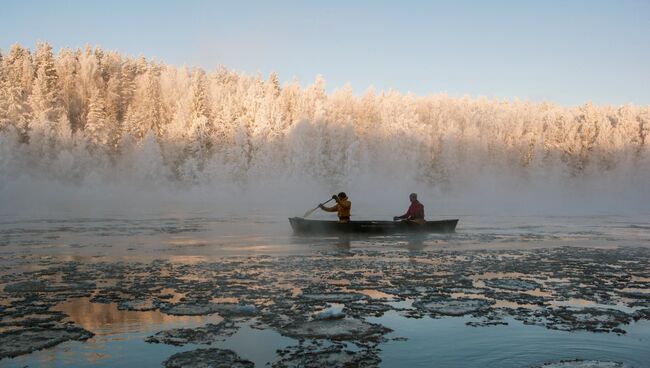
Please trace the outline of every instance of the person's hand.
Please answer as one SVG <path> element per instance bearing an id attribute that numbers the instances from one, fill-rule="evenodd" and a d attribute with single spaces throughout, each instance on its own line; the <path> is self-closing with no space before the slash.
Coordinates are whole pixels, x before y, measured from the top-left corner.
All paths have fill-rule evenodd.
<path id="1" fill-rule="evenodd" d="M 324 206 L 322 203 L 317 206 L 322 209 Z"/>
<path id="2" fill-rule="evenodd" d="M 338 198 L 338 196 L 337 195 L 333 195 L 332 198 L 332 199 L 336 201 Z"/>

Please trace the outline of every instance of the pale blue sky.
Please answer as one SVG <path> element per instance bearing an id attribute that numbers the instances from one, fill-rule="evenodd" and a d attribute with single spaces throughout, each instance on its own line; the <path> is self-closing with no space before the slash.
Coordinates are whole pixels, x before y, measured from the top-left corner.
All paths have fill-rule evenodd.
<path id="1" fill-rule="evenodd" d="M 244 1 L 36 1 L 0 0 L 0 48 L 5 52 L 15 41 L 32 48 L 37 40 L 48 40 L 55 49 L 91 44 L 133 55 L 143 55 L 177 65 L 200 65 L 210 70 L 220 64 L 248 73 L 276 71 L 284 82 L 295 77 L 304 85 L 311 83 L 316 74 L 324 75 L 329 90 L 351 83 L 356 94 L 373 84 L 377 90 L 390 88 L 421 95 L 444 92 L 457 96 L 462 95 L 554 101 L 565 105 L 581 104 L 588 100 L 598 104 L 650 104 L 650 0 L 613 1 L 523 1 Z"/>

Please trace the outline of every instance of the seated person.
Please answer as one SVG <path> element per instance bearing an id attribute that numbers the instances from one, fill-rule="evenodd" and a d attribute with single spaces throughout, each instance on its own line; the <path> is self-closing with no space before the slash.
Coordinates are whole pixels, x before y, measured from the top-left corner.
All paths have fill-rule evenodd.
<path id="1" fill-rule="evenodd" d="M 404 221 L 409 221 L 414 222 L 419 224 L 423 224 L 427 221 L 424 220 L 424 206 L 418 201 L 416 193 L 411 193 L 409 197 L 411 203 L 407 211 L 404 215 L 400 216 L 396 216 L 392 219 L 395 221 L 401 220 Z"/>

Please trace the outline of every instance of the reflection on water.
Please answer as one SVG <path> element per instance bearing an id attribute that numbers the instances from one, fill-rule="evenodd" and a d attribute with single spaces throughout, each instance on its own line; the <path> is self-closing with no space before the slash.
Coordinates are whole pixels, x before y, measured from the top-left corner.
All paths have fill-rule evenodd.
<path id="1" fill-rule="evenodd" d="M 378 290 L 372 289 L 362 289 L 358 290 L 350 291 L 352 292 L 357 292 L 365 295 L 373 299 L 384 299 L 393 300 L 395 299 L 395 295 L 389 294 Z"/>
<path id="2" fill-rule="evenodd" d="M 223 319 L 215 314 L 208 316 L 175 316 L 164 314 L 157 310 L 149 311 L 136 311 L 118 310 L 116 303 L 103 304 L 90 302 L 88 298 L 76 298 L 58 305 L 52 309 L 66 313 L 72 321 L 84 328 L 100 336 L 116 335 L 141 331 L 148 331 L 156 327 L 173 325 L 184 326 L 198 326 L 208 323 L 218 323 Z"/>
<path id="3" fill-rule="evenodd" d="M 90 365 L 97 365 L 107 367 L 129 367 L 133 366 L 152 367 L 160 366 L 162 361 L 175 353 L 206 346 L 189 345 L 178 347 L 162 344 L 150 344 L 144 342 L 144 338 L 157 332 L 174 328 L 192 328 L 222 321 L 221 317 L 215 314 L 208 316 L 174 316 L 162 314 L 158 311 L 118 311 L 116 303 L 106 304 L 91 303 L 88 298 L 80 298 L 61 303 L 53 309 L 65 312 L 77 324 L 95 333 L 94 337 L 84 342 L 67 342 L 54 347 L 11 359 L 2 359 L 0 367 L 24 367 L 28 366 L 51 367 L 86 367 Z M 224 341 L 213 345 L 234 350 L 242 357 L 253 361 L 258 366 L 263 366 L 268 362 L 275 360 L 276 350 L 295 344 L 295 340 L 280 335 L 275 331 L 250 328 L 251 321 L 243 324 L 238 332 Z"/>
<path id="4" fill-rule="evenodd" d="M 37 366 L 48 367 L 85 367 L 91 365 L 98 365 L 110 367 L 141 366 L 145 367 L 158 366 L 167 357 L 179 351 L 188 350 L 189 347 L 180 348 L 162 344 L 149 344 L 144 342 L 144 338 L 159 331 L 174 328 L 191 328 L 205 325 L 207 323 L 217 323 L 223 319 L 219 315 L 201 316 L 174 316 L 162 314 L 158 311 L 119 311 L 115 303 L 105 304 L 91 303 L 88 298 L 77 298 L 62 303 L 51 309 L 64 312 L 78 325 L 96 334 L 93 338 L 83 342 L 70 341 L 54 347 L 11 359 L 2 360 L 2 367 L 13 367 Z"/>
<path id="5" fill-rule="evenodd" d="M 239 302 L 239 298 L 231 297 L 215 297 L 210 299 L 210 302 L 215 303 L 237 303 Z"/>

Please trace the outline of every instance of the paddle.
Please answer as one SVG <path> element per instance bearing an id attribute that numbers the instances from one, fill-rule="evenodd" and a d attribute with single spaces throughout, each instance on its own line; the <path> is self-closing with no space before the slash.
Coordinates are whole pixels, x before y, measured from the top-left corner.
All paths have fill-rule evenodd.
<path id="1" fill-rule="evenodd" d="M 307 218 L 309 216 L 316 210 L 320 207 L 320 205 L 308 211 L 304 214 L 303 218 Z M 329 200 L 323 203 L 322 204 L 322 205 L 326 204 L 334 199 L 332 198 L 329 199 Z"/>

